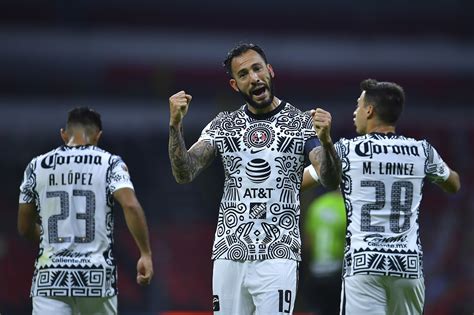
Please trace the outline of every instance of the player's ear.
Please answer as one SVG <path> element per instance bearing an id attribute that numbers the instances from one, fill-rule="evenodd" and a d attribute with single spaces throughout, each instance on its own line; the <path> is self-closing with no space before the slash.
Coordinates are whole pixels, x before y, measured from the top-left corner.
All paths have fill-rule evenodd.
<path id="1" fill-rule="evenodd" d="M 271 78 L 274 78 L 275 76 L 274 70 L 273 69 L 271 65 L 272 64 L 267 64 L 267 68 L 271 76 Z"/>
<path id="2" fill-rule="evenodd" d="M 235 79 L 231 78 L 229 81 L 230 86 L 231 86 L 234 91 L 238 92 L 240 91 L 237 85 L 237 83 Z"/>
<path id="3" fill-rule="evenodd" d="M 102 130 L 101 130 L 95 134 L 94 141 L 94 145 L 97 145 L 102 135 Z"/>
<path id="4" fill-rule="evenodd" d="M 64 143 L 67 144 L 69 141 L 69 136 L 67 132 L 68 131 L 65 131 L 62 127 L 60 130 L 60 135 Z"/>
<path id="5" fill-rule="evenodd" d="M 367 118 L 373 118 L 375 114 L 375 109 L 373 105 L 369 104 L 370 105 L 367 105 L 365 109 Z"/>

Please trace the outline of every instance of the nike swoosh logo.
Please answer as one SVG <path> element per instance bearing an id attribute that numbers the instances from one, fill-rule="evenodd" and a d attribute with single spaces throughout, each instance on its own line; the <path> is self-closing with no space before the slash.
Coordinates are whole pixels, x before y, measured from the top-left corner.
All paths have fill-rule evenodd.
<path id="1" fill-rule="evenodd" d="M 254 154 L 264 150 L 266 148 L 261 148 L 256 150 L 252 149 L 250 150 L 252 154 Z"/>

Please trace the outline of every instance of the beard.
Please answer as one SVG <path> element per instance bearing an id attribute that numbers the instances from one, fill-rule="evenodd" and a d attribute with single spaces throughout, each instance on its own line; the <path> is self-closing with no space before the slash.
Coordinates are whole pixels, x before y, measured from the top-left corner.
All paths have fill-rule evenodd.
<path id="1" fill-rule="evenodd" d="M 251 94 L 247 94 L 239 90 L 239 93 L 244 99 L 248 105 L 257 109 L 263 109 L 267 107 L 273 102 L 274 96 L 274 89 L 273 80 L 271 77 L 268 85 L 269 86 L 265 85 L 265 88 L 269 90 L 269 94 L 270 94 L 268 99 L 266 99 L 259 103 L 254 100 Z"/>

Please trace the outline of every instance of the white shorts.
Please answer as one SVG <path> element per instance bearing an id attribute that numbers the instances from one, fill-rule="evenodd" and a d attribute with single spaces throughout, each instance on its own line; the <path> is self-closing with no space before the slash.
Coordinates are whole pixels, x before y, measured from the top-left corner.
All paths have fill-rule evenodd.
<path id="1" fill-rule="evenodd" d="M 390 276 L 364 275 L 354 275 L 343 279 L 341 298 L 341 315 L 349 314 L 352 315 L 379 315 L 383 314 L 398 315 L 409 315 L 423 314 L 424 301 L 425 295 L 425 287 L 423 278 L 415 279 L 409 279 Z"/>
<path id="2" fill-rule="evenodd" d="M 59 315 L 117 315 L 117 296 L 109 297 L 50 297 L 34 296 L 32 298 L 33 310 L 32 315 L 39 315 L 50 314 Z"/>
<path id="3" fill-rule="evenodd" d="M 213 306 L 215 314 L 229 315 L 242 314 L 249 315 L 253 314 L 258 315 L 293 314 L 298 279 L 298 261 L 283 259 L 271 259 L 259 261 L 236 261 L 219 259 L 214 261 L 213 280 Z"/>

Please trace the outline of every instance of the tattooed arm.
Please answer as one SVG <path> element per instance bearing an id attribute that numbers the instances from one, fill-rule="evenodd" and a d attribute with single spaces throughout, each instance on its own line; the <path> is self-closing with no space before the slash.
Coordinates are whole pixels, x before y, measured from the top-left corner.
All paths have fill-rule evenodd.
<path id="1" fill-rule="evenodd" d="M 178 126 L 174 126 L 170 125 L 169 136 L 169 156 L 171 163 L 173 174 L 177 182 L 181 184 L 190 182 L 205 168 L 211 164 L 215 156 L 215 151 L 212 145 L 204 141 L 197 141 L 188 151 L 186 148 L 183 136 L 182 125 Z"/>
<path id="2" fill-rule="evenodd" d="M 310 152 L 309 157 L 312 164 L 319 173 L 319 180 L 322 185 L 327 188 L 332 189 L 336 189 L 339 185 L 341 181 L 341 164 L 339 159 L 335 151 L 334 146 L 331 141 L 330 144 L 319 146 L 315 148 Z"/>
<path id="3" fill-rule="evenodd" d="M 203 141 L 198 141 L 187 151 L 183 136 L 183 132 L 182 121 L 188 110 L 189 104 L 193 97 L 184 91 L 180 91 L 170 97 L 169 101 L 170 109 L 169 150 L 169 156 L 171 163 L 173 175 L 178 183 L 189 183 L 206 167 L 211 163 L 215 156 L 215 150 L 212 145 Z"/>
<path id="4" fill-rule="evenodd" d="M 341 172 L 342 174 L 341 164 L 336 152 L 330 136 L 330 129 L 332 121 L 331 113 L 319 108 L 311 112 L 313 121 L 313 125 L 316 132 L 321 143 L 321 146 L 316 147 L 310 152 L 309 157 L 312 164 L 315 168 L 319 176 L 320 183 L 325 187 L 331 189 L 336 189 L 339 185 L 341 181 Z"/>

